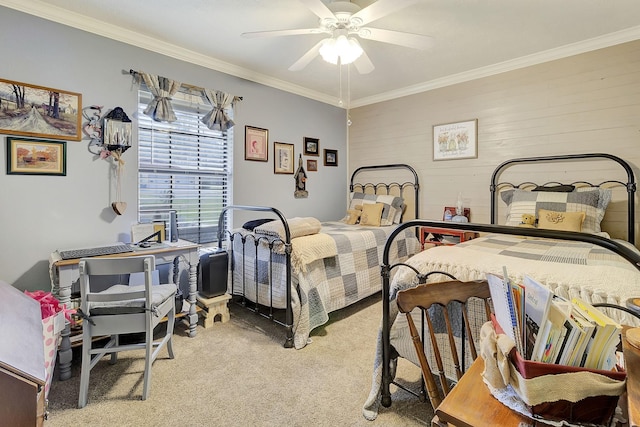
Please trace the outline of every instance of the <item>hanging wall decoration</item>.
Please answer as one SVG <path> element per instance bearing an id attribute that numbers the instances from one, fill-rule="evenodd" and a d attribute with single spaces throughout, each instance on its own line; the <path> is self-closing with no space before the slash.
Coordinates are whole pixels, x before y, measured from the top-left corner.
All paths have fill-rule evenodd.
<path id="1" fill-rule="evenodd" d="M 131 146 L 131 141 L 132 125 L 131 121 L 122 108 L 116 107 L 106 115 L 103 121 L 103 142 L 101 156 L 103 158 L 110 156 L 114 161 L 115 165 L 116 189 L 116 201 L 112 202 L 112 208 L 116 214 L 122 215 L 126 209 L 127 205 L 122 199 L 121 188 L 122 190 L 122 175 L 124 164 L 122 156 Z"/>
<path id="2" fill-rule="evenodd" d="M 304 168 L 303 167 L 302 154 L 299 157 L 299 165 L 294 177 L 296 184 L 294 195 L 295 198 L 308 198 L 308 191 L 306 191 L 306 186 L 307 176 Z"/>

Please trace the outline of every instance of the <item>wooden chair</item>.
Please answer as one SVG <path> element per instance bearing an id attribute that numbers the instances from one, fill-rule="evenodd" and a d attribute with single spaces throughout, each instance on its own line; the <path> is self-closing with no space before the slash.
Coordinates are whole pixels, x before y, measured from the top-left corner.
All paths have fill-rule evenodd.
<path id="1" fill-rule="evenodd" d="M 166 346 L 170 359 L 174 358 L 172 343 L 173 328 L 175 321 L 175 296 L 177 288 L 174 284 L 152 285 L 152 274 L 155 269 L 155 259 L 153 255 L 141 256 L 81 259 L 79 263 L 81 302 L 81 310 L 84 316 L 83 326 L 82 363 L 78 407 L 82 409 L 87 404 L 90 371 L 105 354 L 111 354 L 111 364 L 117 361 L 117 353 L 121 351 L 141 349 L 145 350 L 145 362 L 142 400 L 146 400 L 150 392 L 151 366 L 161 349 Z M 101 292 L 91 288 L 91 278 L 98 276 L 126 276 L 133 273 L 144 273 L 144 285 L 132 286 L 116 284 Z M 120 344 L 119 334 L 145 333 L 144 343 Z M 165 316 L 169 316 L 165 334 L 160 341 L 154 342 L 153 331 L 155 327 Z M 93 337 L 110 336 L 110 340 L 104 347 L 92 348 Z"/>
<path id="2" fill-rule="evenodd" d="M 448 281 L 439 283 L 425 284 L 398 292 L 397 303 L 400 312 L 406 313 L 408 323 L 424 379 L 427 393 L 434 410 L 438 407 L 442 400 L 450 391 L 449 381 L 446 376 L 443 356 L 451 358 L 457 379 L 459 380 L 468 366 L 464 366 L 465 354 L 468 350 L 473 361 L 477 358 L 476 343 L 479 339 L 472 329 L 468 315 L 469 299 L 473 297 L 480 298 L 474 302 L 482 308 L 489 320 L 490 308 L 488 301 L 491 295 L 486 281 L 463 282 L 457 281 Z M 411 313 L 416 308 L 420 308 L 426 323 L 436 364 L 440 387 L 436 383 L 433 372 L 426 355 L 424 345 Z M 446 326 L 446 333 L 448 337 L 444 343 L 436 338 L 436 332 L 442 330 L 442 323 Z M 461 331 L 454 331 L 453 323 L 457 320 L 462 314 Z M 459 302 L 460 312 L 452 305 L 448 307 L 448 303 Z M 456 343 L 456 338 L 461 342 L 460 348 Z M 439 310 L 433 306 L 440 306 Z"/>

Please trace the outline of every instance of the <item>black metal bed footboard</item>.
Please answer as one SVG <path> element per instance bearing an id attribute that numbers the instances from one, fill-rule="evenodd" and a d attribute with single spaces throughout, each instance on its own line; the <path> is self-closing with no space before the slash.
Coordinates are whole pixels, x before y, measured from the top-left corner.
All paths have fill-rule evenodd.
<path id="1" fill-rule="evenodd" d="M 383 253 L 383 262 L 381 266 L 383 319 L 382 324 L 382 368 L 381 391 L 381 404 L 388 408 L 391 404 L 390 385 L 395 382 L 391 376 L 391 353 L 390 332 L 393 319 L 390 319 L 390 305 L 391 301 L 390 290 L 390 284 L 391 270 L 396 267 L 407 264 L 401 263 L 389 265 L 390 251 L 393 241 L 400 232 L 407 228 L 414 227 L 439 227 L 465 231 L 499 234 L 515 235 L 529 237 L 560 239 L 590 243 L 607 249 L 621 256 L 636 267 L 640 272 L 640 255 L 635 251 L 619 242 L 596 235 L 574 232 L 504 226 L 492 224 L 458 223 L 452 222 L 421 220 L 413 220 L 399 225 L 388 238 Z"/>
<path id="2" fill-rule="evenodd" d="M 218 224 L 218 247 L 223 248 L 223 242 L 228 236 L 229 242 L 230 273 L 231 279 L 230 292 L 235 302 L 272 321 L 285 327 L 286 333 L 284 347 L 289 348 L 293 347 L 293 328 L 291 258 L 291 233 L 286 219 L 280 211 L 272 207 L 231 205 L 223 209 L 220 214 Z M 265 236 L 256 236 L 226 229 L 225 224 L 226 213 L 235 210 L 267 212 L 276 215 L 284 227 L 284 238 L 269 238 Z M 285 290 L 285 308 L 274 308 L 274 291 L 278 287 Z M 281 276 L 274 276 L 273 271 L 276 258 L 280 263 L 284 258 L 284 284 L 280 280 Z M 245 271 L 247 251 L 251 252 L 254 261 L 252 277 L 248 277 Z M 259 261 L 259 248 L 264 244 L 269 250 L 269 260 L 266 266 Z M 266 277 L 268 290 L 266 301 L 259 298 L 261 283 L 258 277 Z M 236 268 L 241 268 L 241 284 L 235 283 Z M 239 255 L 243 265 L 237 266 L 235 252 L 239 248 L 243 252 Z M 253 291 L 253 300 L 246 296 Z M 277 315 L 284 310 L 284 316 Z"/>

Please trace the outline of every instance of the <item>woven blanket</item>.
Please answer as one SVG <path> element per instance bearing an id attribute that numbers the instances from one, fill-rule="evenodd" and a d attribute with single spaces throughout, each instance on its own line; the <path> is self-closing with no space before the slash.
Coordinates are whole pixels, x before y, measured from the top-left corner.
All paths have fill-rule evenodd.
<path id="1" fill-rule="evenodd" d="M 640 272 L 626 260 L 606 249 L 588 243 L 541 239 L 524 239 L 512 236 L 490 235 L 452 246 L 439 246 L 419 253 L 406 262 L 422 272 L 441 271 L 451 274 L 461 281 L 481 280 L 486 278 L 486 272 L 502 276 L 502 267 L 506 265 L 510 280 L 521 282 L 527 274 L 552 290 L 556 294 L 569 300 L 576 296 L 590 303 L 604 302 L 621 305 L 630 297 L 637 296 L 640 289 Z M 398 310 L 394 300 L 398 290 L 416 286 L 417 280 L 414 272 L 408 268 L 400 268 L 391 285 L 390 319 L 394 319 L 390 334 L 392 345 L 401 357 L 418 364 L 405 316 L 398 316 Z M 382 344 L 380 335 L 374 366 L 372 389 L 363 409 L 364 416 L 369 419 L 375 419 L 379 402 L 382 370 L 381 350 Z M 617 321 L 629 324 L 635 324 L 629 316 L 613 311 L 608 314 Z M 444 275 L 430 275 L 430 282 L 449 280 Z M 483 324 L 482 319 L 474 319 L 476 324 Z"/>
<path id="2" fill-rule="evenodd" d="M 294 319 L 294 347 L 301 348 L 307 344 L 311 330 L 327 322 L 329 318 L 329 313 L 352 304 L 381 290 L 380 266 L 385 243 L 389 235 L 396 227 L 365 227 L 358 225 L 348 225 L 338 221 L 322 223 L 321 233 L 329 236 L 335 243 L 337 255 L 314 260 L 307 264 L 305 268 L 299 266 L 292 271 L 292 299 Z M 267 245 L 246 244 L 243 252 L 241 239 L 236 238 L 233 242 L 235 267 L 233 277 L 233 294 L 244 294 L 250 300 L 267 306 L 272 305 L 276 308 L 284 308 L 286 304 L 286 290 L 284 286 L 286 274 L 285 255 L 277 252 L 277 243 L 272 251 Z M 397 237 L 391 251 L 393 263 L 406 259 L 421 249 L 413 230 L 407 229 Z M 252 239 L 246 231 L 237 231 L 248 240 Z M 298 238 L 292 241 L 293 252 L 295 252 L 295 242 Z M 254 278 L 257 278 L 257 299 Z M 292 253 L 292 265 L 297 256 Z M 273 262 L 269 266 L 270 258 Z"/>
<path id="3" fill-rule="evenodd" d="M 336 256 L 338 252 L 335 240 L 327 234 L 323 233 L 309 235 L 296 238 L 291 241 L 292 247 L 292 256 L 291 260 L 294 271 L 306 273 L 308 265 L 317 260 Z"/>
<path id="4" fill-rule="evenodd" d="M 321 224 L 318 219 L 311 217 L 294 217 L 296 218 L 287 219 L 291 239 L 304 236 L 315 234 L 319 232 L 321 228 Z M 285 239 L 284 224 L 279 220 L 268 222 L 255 228 L 254 231 L 257 234 L 263 234 L 269 236 Z"/>

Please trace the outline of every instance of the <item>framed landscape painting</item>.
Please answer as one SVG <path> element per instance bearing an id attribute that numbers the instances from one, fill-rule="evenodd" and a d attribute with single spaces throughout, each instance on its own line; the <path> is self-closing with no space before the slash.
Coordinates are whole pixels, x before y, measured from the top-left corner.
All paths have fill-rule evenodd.
<path id="1" fill-rule="evenodd" d="M 7 165 L 7 174 L 40 175 L 53 175 L 66 176 L 66 142 L 62 141 L 52 141 L 22 138 L 16 137 L 8 137 L 6 157 Z"/>
<path id="2" fill-rule="evenodd" d="M 82 136 L 81 127 L 81 94 L 8 80 L 0 79 L 0 133 L 53 139 L 70 140 L 80 141 Z"/>

